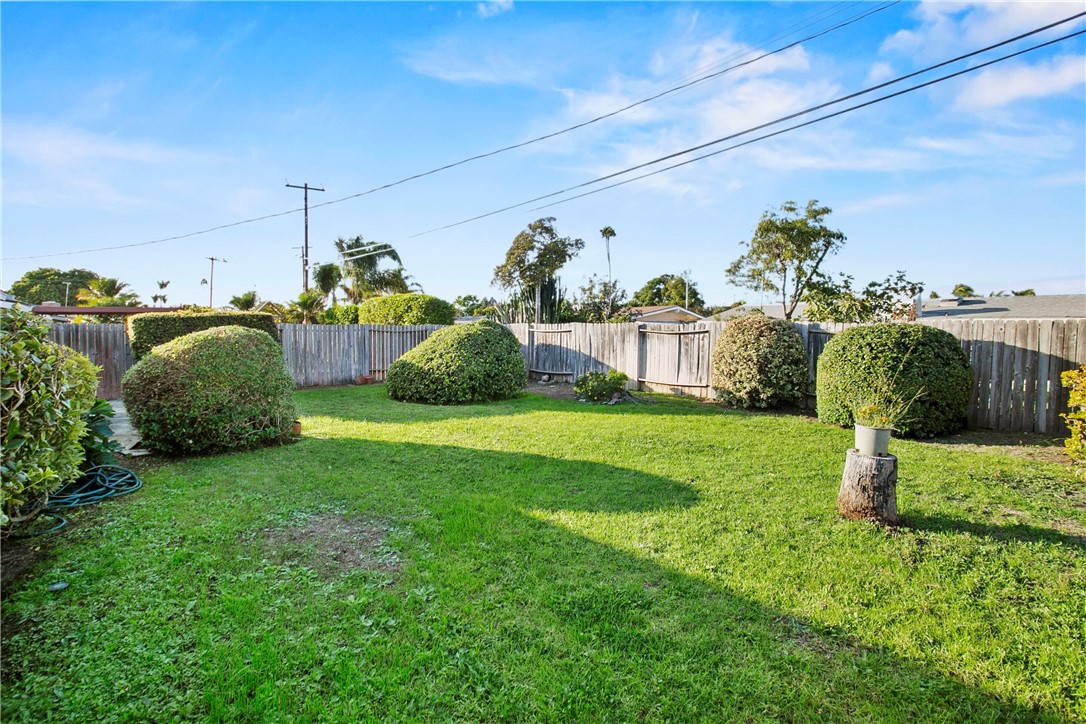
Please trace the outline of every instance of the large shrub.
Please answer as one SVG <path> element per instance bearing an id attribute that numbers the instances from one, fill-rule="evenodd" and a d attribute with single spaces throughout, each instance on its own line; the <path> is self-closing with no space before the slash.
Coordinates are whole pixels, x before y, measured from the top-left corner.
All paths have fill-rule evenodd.
<path id="1" fill-rule="evenodd" d="M 968 359 L 956 338 L 948 332 L 923 325 L 888 322 L 851 328 L 834 336 L 827 344 L 818 361 L 816 390 L 818 419 L 823 422 L 844 426 L 853 425 L 855 410 L 862 406 L 875 404 L 891 407 L 913 400 L 890 424 L 904 436 L 927 437 L 954 432 L 964 427 L 973 376 Z"/>
<path id="2" fill-rule="evenodd" d="M 436 331 L 426 340 L 391 364 L 386 375 L 389 394 L 393 399 L 434 404 L 460 404 L 512 398 L 527 384 L 527 371 L 518 340 L 508 328 L 488 320 L 482 320 L 468 324 L 451 326 Z"/>
<path id="3" fill-rule="evenodd" d="M 177 312 L 165 313 L 148 313 L 130 316 L 127 322 L 127 331 L 134 358 L 139 361 L 154 347 L 187 334 L 215 327 L 228 326 L 243 326 L 267 332 L 274 340 L 279 340 L 279 333 L 274 317 L 268 313 L 181 310 Z"/>
<path id="4" fill-rule="evenodd" d="M 427 295 L 414 293 L 376 297 L 365 300 L 359 307 L 359 322 L 363 324 L 416 325 L 430 324 L 437 325 L 452 325 L 455 318 L 454 308 L 446 301 Z"/>
<path id="5" fill-rule="evenodd" d="M 170 453 L 199 453 L 278 442 L 287 439 L 296 413 L 292 399 L 293 381 L 287 371 L 280 346 L 267 333 L 239 326 L 224 326 L 193 333 L 158 346 L 126 372 L 122 381 L 122 395 L 132 421 L 140 432 L 144 445 L 150 449 Z"/>
<path id="6" fill-rule="evenodd" d="M 726 404 L 748 408 L 765 408 L 787 402 L 798 402 L 804 395 L 807 382 L 807 357 L 801 337 L 789 322 L 759 314 L 752 314 L 730 320 L 721 333 L 713 350 L 712 361 L 712 380 L 719 399 Z"/>
<path id="7" fill-rule="evenodd" d="M 1086 363 L 1075 370 L 1066 371 L 1061 374 L 1062 385 L 1070 389 L 1070 393 L 1068 402 L 1069 412 L 1062 414 L 1071 434 L 1064 442 L 1067 453 L 1082 474 L 1086 477 Z"/>
<path id="8" fill-rule="evenodd" d="M 86 430 L 84 416 L 95 402 L 97 385 L 96 369 L 85 356 L 49 341 L 45 324 L 33 315 L 11 309 L 0 310 L 0 377 L 3 383 L 0 398 L 0 422 L 2 429 L 0 525 L 19 519 L 18 507 L 37 502 L 78 475 L 84 453 L 80 441 Z"/>

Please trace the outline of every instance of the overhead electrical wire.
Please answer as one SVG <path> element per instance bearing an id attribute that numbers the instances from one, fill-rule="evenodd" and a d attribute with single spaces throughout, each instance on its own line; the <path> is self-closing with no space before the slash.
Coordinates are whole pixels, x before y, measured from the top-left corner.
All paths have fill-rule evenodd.
<path id="1" fill-rule="evenodd" d="M 340 203 L 369 195 L 476 161 L 521 148 L 568 133 L 607 119 L 680 91 L 746 66 L 853 24 L 900 3 L 902 0 L 893 0 L 837 23 L 837 24 L 771 51 L 767 51 L 759 56 L 695 78 L 619 108 L 574 125 L 521 142 L 469 157 L 360 192 L 309 206 L 313 209 Z M 302 212 L 302 207 L 215 226 L 197 231 L 147 241 L 57 253 L 10 257 L 3 257 L 4 261 L 23 260 L 67 256 L 161 244 Z M 811 16 L 806 25 L 793 26 L 794 30 L 779 33 L 769 38 L 785 37 L 817 23 L 811 19 L 829 11 L 824 11 Z M 707 67 L 712 68 L 729 61 L 723 59 Z M 839 14 L 843 9 L 827 15 Z M 737 56 L 749 55 L 750 51 Z"/>
<path id="2" fill-rule="evenodd" d="M 558 196 L 716 145 L 847 101 L 1006 45 L 1042 32 L 1085 16 L 1084 12 L 986 47 L 873 86 L 726 136 L 694 146 L 569 187 L 450 224 L 414 234 L 407 238 L 415 238 L 466 224 Z M 886 100 L 953 78 L 1086 33 L 1079 31 L 1062 37 L 919 85 L 801 124 L 724 149 L 729 150 L 771 137 Z M 714 152 L 693 160 L 718 155 L 722 152 Z M 685 162 L 667 168 L 673 168 L 690 163 Z M 637 178 L 643 178 L 659 173 L 654 172 Z"/>

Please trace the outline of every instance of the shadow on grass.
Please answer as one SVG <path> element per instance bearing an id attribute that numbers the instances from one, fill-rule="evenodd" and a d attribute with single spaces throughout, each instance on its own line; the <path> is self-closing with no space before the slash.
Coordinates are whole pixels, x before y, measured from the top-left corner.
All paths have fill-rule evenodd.
<path id="1" fill-rule="evenodd" d="M 1079 548 L 1086 551 L 1086 536 L 1073 535 L 1046 528 L 1017 523 L 1008 525 L 997 525 L 944 515 L 907 512 L 900 517 L 902 526 L 913 530 L 940 533 L 963 533 L 979 537 L 1002 541 L 1012 540 L 1029 543 L 1044 542 Z"/>
<path id="2" fill-rule="evenodd" d="M 413 616 L 412 634 L 376 643 L 357 660 L 335 661 L 345 675 L 336 686 L 308 692 L 291 683 L 311 662 L 288 645 L 264 663 L 269 669 L 245 683 L 219 687 L 246 652 L 203 652 L 208 680 L 205 694 L 215 717 L 257 719 L 287 712 L 337 719 L 348 716 L 545 720 L 898 720 L 1001 721 L 1036 720 L 1037 711 L 1008 703 L 945 674 L 739 595 L 727 588 L 583 537 L 560 525 L 527 514 L 528 509 L 567 513 L 660 513 L 697 504 L 696 492 L 670 479 L 599 464 L 512 453 L 404 443 L 337 439 L 269 452 L 273 478 L 260 481 L 261 488 L 287 482 L 295 507 L 303 507 L 317 497 L 347 502 L 349 508 L 389 515 L 420 505 L 427 513 L 416 526 L 430 557 L 416 562 L 410 587 L 424 582 L 438 598 L 423 612 L 391 611 L 393 617 Z M 335 702 L 366 701 L 362 709 L 337 708 Z M 266 681 L 280 682 L 268 699 Z"/>

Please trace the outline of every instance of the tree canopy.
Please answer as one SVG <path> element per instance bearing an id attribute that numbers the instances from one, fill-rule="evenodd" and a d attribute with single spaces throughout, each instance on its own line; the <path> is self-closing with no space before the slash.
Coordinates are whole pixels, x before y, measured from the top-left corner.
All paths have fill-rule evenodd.
<path id="1" fill-rule="evenodd" d="M 343 278 L 351 282 L 341 287 L 351 302 L 358 303 L 366 298 L 382 294 L 410 292 L 398 252 L 390 245 L 378 242 L 365 241 L 360 234 L 349 239 L 338 237 L 334 243 L 337 251 L 349 259 L 343 262 Z M 393 261 L 398 267 L 381 269 L 381 260 Z"/>
<path id="2" fill-rule="evenodd" d="M 554 226 L 555 217 L 544 217 L 533 222 L 516 236 L 506 255 L 505 261 L 494 269 L 494 282 L 507 289 L 519 287 L 523 290 L 534 289 L 536 300 L 534 313 L 535 323 L 539 324 L 542 316 L 542 286 L 553 279 L 556 272 L 584 248 L 584 240 L 560 236 Z"/>
<path id="3" fill-rule="evenodd" d="M 98 274 L 87 269 L 77 268 L 64 271 L 54 268 L 38 268 L 25 273 L 20 279 L 13 283 L 9 291 L 20 301 L 27 304 L 36 305 L 46 301 L 51 301 L 70 305 L 75 304 L 77 295 L 80 291 L 85 290 L 91 281 L 98 278 Z"/>
<path id="4" fill-rule="evenodd" d="M 98 277 L 88 282 L 85 288 L 81 289 L 76 297 L 81 306 L 111 307 L 134 306 L 139 306 L 141 302 L 137 294 L 128 290 L 130 285 L 116 278 Z"/>
<path id="5" fill-rule="evenodd" d="M 915 317 L 915 297 L 923 291 L 923 283 L 909 281 L 901 270 L 880 282 L 871 281 L 863 290 L 854 290 L 852 286 L 853 276 L 841 274 L 841 281 L 837 282 L 825 277 L 812 281 L 804 298 L 807 305 L 803 314 L 811 320 L 850 323 L 865 323 L 889 321 L 907 321 Z"/>
<path id="6" fill-rule="evenodd" d="M 681 306 L 695 312 L 700 313 L 704 308 L 705 302 L 698 290 L 695 282 L 690 281 L 682 275 L 663 274 L 650 280 L 640 289 L 636 292 L 630 302 L 631 306 L 668 306 L 672 305 Z"/>
<path id="7" fill-rule="evenodd" d="M 804 210 L 791 200 L 779 206 L 780 215 L 771 209 L 763 213 L 750 242 L 746 242 L 747 252 L 733 262 L 726 271 L 727 280 L 731 283 L 749 289 L 779 294 L 786 318 L 790 319 L 811 282 L 819 278 L 819 268 L 829 254 L 834 253 L 844 244 L 846 237 L 841 231 L 829 229 L 823 222 L 832 210 L 825 206 L 819 206 L 817 200 L 810 200 Z"/>

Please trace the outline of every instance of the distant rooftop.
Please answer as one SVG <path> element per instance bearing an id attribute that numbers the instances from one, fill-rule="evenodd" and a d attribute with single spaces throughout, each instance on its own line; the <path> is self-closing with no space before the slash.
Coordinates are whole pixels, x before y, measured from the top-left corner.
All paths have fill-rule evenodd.
<path id="1" fill-rule="evenodd" d="M 952 317 L 1024 319 L 1047 319 L 1086 318 L 1086 294 L 1068 294 L 1062 295 L 1016 296 L 964 298 L 950 297 L 923 300 L 923 318 Z"/>

